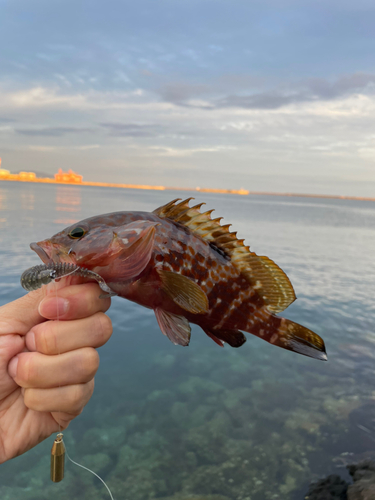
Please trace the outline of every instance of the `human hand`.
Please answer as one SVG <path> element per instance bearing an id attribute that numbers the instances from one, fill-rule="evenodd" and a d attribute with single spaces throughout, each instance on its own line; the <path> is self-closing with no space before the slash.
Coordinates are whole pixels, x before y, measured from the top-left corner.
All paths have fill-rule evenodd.
<path id="1" fill-rule="evenodd" d="M 96 283 L 77 284 L 82 278 L 69 277 L 54 284 L 48 285 L 0 308 L 0 463 L 22 454 L 60 429 L 65 429 L 70 421 L 80 414 L 92 395 L 94 387 L 94 377 L 99 365 L 99 357 L 95 348 L 102 346 L 110 338 L 112 331 L 111 321 L 104 313 L 110 306 L 110 299 L 99 299 L 100 289 Z"/>

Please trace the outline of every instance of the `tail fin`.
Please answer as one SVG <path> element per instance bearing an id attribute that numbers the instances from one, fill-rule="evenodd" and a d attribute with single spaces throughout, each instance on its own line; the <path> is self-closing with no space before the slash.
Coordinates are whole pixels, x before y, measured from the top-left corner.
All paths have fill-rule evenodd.
<path id="1" fill-rule="evenodd" d="M 312 331 L 290 320 L 283 318 L 279 318 L 272 316 L 267 323 L 261 325 L 257 331 L 248 331 L 274 345 L 293 351 L 306 356 L 321 360 L 327 360 L 325 345 L 323 339 Z"/>
<path id="2" fill-rule="evenodd" d="M 321 360 L 327 361 L 325 345 L 323 339 L 317 334 L 303 326 L 286 319 L 285 319 L 280 328 L 285 328 L 286 332 L 285 336 L 286 342 L 285 348 L 301 354 Z"/>

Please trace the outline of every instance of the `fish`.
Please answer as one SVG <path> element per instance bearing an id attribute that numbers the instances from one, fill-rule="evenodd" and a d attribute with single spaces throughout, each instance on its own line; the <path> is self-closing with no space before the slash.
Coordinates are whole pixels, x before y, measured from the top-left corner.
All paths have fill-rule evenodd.
<path id="1" fill-rule="evenodd" d="M 202 203 L 190 207 L 191 198 L 182 201 L 178 198 L 150 212 L 134 211 L 115 212 L 92 217 L 73 224 L 50 238 L 30 245 L 45 264 L 70 263 L 100 274 L 112 293 L 153 310 L 158 324 L 163 334 L 175 345 L 188 346 L 191 336 L 191 323 L 198 325 L 215 343 L 222 347 L 226 344 L 237 349 L 246 342 L 245 331 L 275 346 L 320 360 L 327 360 L 324 341 L 320 336 L 302 325 L 277 315 L 288 307 L 297 298 L 292 285 L 286 274 L 270 258 L 253 253 L 244 240 L 237 238 L 237 233 L 229 231 L 231 224 L 221 225 L 222 217 L 212 218 L 213 210 L 201 211 Z"/>

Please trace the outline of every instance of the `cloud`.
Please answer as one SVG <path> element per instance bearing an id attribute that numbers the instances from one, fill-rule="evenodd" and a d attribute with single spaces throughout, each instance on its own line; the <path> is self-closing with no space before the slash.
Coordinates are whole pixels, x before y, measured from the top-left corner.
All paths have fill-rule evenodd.
<path id="1" fill-rule="evenodd" d="M 10 118 L 4 117 L 0 117 L 0 123 L 13 123 L 17 120 Z"/>
<path id="2" fill-rule="evenodd" d="M 164 125 L 154 124 L 123 123 L 119 122 L 110 122 L 100 123 L 99 125 L 109 130 L 109 135 L 115 137 L 153 138 L 164 137 L 180 137 L 178 138 L 197 135 L 197 131 L 195 127 L 190 128 L 183 126 L 181 128 L 180 123 L 172 123 L 165 120 Z"/>
<path id="3" fill-rule="evenodd" d="M 46 128 L 34 129 L 15 129 L 15 133 L 28 136 L 54 137 L 60 137 L 67 134 L 73 133 L 75 134 L 80 133 L 91 133 L 95 130 L 88 128 L 64 127 L 44 127 Z"/>
<path id="4" fill-rule="evenodd" d="M 6 89 L 4 84 L 2 87 L 0 81 L 0 112 L 8 115 L 17 111 L 21 111 L 39 109 L 39 110 L 46 109 L 61 110 L 65 113 L 70 110 L 88 111 L 116 109 L 136 109 L 145 108 L 149 111 L 167 110 L 171 108 L 171 104 L 164 102 L 157 102 L 155 94 L 139 88 L 126 92 L 105 90 L 100 91 L 91 89 L 84 92 L 76 90 L 65 89 L 55 85 L 53 87 L 41 86 L 18 90 Z"/>
<path id="5" fill-rule="evenodd" d="M 211 88 L 207 85 L 192 84 L 186 83 L 179 82 L 167 84 L 161 87 L 158 92 L 162 99 L 165 101 L 181 105 L 186 105 L 189 100 L 193 98 L 199 97 L 210 92 Z"/>
<path id="6" fill-rule="evenodd" d="M 232 146 L 216 146 L 212 147 L 192 148 L 184 148 L 186 149 L 160 146 L 152 146 L 147 149 L 149 150 L 153 156 L 155 153 L 159 156 L 176 157 L 187 157 L 195 154 L 204 153 L 216 153 L 228 150 L 235 150 L 236 148 Z"/>
<path id="7" fill-rule="evenodd" d="M 61 146 L 51 146 L 31 145 L 27 146 L 27 149 L 33 151 L 44 152 L 59 151 L 61 152 L 65 150 L 72 150 L 72 149 L 80 151 L 86 151 L 94 149 L 100 148 L 100 144 L 90 144 L 92 145 L 71 146 L 67 147 Z"/>
<path id="8" fill-rule="evenodd" d="M 246 88 L 239 89 L 238 93 L 223 94 L 223 78 L 210 85 L 194 85 L 179 83 L 166 85 L 158 90 L 162 99 L 177 105 L 205 109 L 230 108 L 257 109 L 271 110 L 297 103 L 333 100 L 355 94 L 372 94 L 375 90 L 375 74 L 355 73 L 348 75 L 344 75 L 333 81 L 321 78 L 312 78 L 281 85 L 277 88 L 257 92 L 253 90 L 249 92 Z M 258 83 L 256 79 L 248 81 L 247 87 L 252 89 Z M 197 100 L 205 95 L 205 100 Z M 242 80 L 243 86 L 247 80 Z M 222 94 L 221 98 L 216 96 Z"/>
<path id="9" fill-rule="evenodd" d="M 347 97 L 354 94 L 370 94 L 374 93 L 375 87 L 375 75 L 371 74 L 358 73 L 350 75 L 345 75 L 332 82 L 326 79 L 320 79 L 316 78 L 307 80 L 304 84 L 296 84 L 294 89 L 276 90 L 257 93 L 250 95 L 231 95 L 216 101 L 216 107 L 237 107 L 249 109 L 275 109 L 292 104 L 301 102 L 333 100 L 340 98 Z"/>
<path id="10" fill-rule="evenodd" d="M 150 124 L 142 124 L 130 123 L 126 124 L 122 123 L 111 122 L 107 123 L 100 123 L 101 126 L 108 129 L 111 136 L 126 137 L 156 137 L 160 135 L 164 129 L 164 127 L 154 125 Z"/>
<path id="11" fill-rule="evenodd" d="M 56 148 L 51 146 L 36 146 L 31 145 L 28 149 L 31 151 L 42 152 L 51 152 L 56 150 Z"/>
<path id="12" fill-rule="evenodd" d="M 92 144 L 90 145 L 84 145 L 75 147 L 74 149 L 78 150 L 85 151 L 93 149 L 97 149 L 101 147 L 100 146 L 99 144 Z"/>
<path id="13" fill-rule="evenodd" d="M 204 96 L 211 109 L 207 110 L 191 97 L 195 93 L 185 88 L 188 105 L 161 102 L 156 94 L 146 91 L 137 100 L 120 93 L 107 91 L 86 93 L 83 108 L 77 94 L 45 88 L 45 97 L 54 94 L 57 98 L 54 104 L 46 105 L 6 108 L 10 103 L 0 94 L 1 116 L 16 117 L 18 124 L 9 124 L 19 132 L 7 135 L 6 146 L 14 149 L 2 153 L 4 164 L 21 170 L 26 161 L 31 168 L 38 169 L 40 164 L 51 165 L 46 169 L 52 173 L 57 167 L 66 168 L 66 164 L 84 175 L 86 180 L 101 180 L 103 168 L 116 183 L 128 176 L 135 183 L 140 182 L 139 178 L 149 176 L 148 183 L 157 184 L 195 185 L 197 174 L 201 187 L 242 187 L 254 190 L 285 190 L 303 192 L 312 189 L 306 178 L 313 171 L 322 184 L 321 192 L 368 194 L 370 180 L 374 179 L 373 168 L 374 155 L 372 125 L 375 108 L 375 95 L 371 95 L 372 76 L 362 74 L 343 77 L 328 84 L 328 80 L 310 80 L 303 85 L 313 95 L 330 96 L 326 98 L 295 101 L 297 92 L 279 87 L 277 91 L 290 98 L 288 105 L 273 104 L 259 109 L 217 105 L 218 97 L 211 89 Z M 327 175 L 342 177 L 354 171 L 363 173 L 363 187 L 352 188 L 351 184 L 323 185 Z M 269 96 L 273 91 L 255 92 L 256 82 L 240 82 L 254 91 L 253 95 Z M 62 101 L 79 103 L 77 108 L 65 106 Z"/>

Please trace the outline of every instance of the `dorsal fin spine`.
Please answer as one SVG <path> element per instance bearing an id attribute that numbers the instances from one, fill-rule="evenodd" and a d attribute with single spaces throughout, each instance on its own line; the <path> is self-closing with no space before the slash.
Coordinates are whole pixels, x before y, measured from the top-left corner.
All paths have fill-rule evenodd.
<path id="1" fill-rule="evenodd" d="M 154 210 L 154 213 L 159 216 L 164 217 L 165 217 L 165 214 L 167 214 L 177 201 L 181 200 L 181 198 L 176 198 L 167 204 L 158 208 L 159 209 Z"/>
<path id="2" fill-rule="evenodd" d="M 187 208 L 187 209 L 183 211 L 176 217 L 174 219 L 175 222 L 179 222 L 184 216 L 185 215 L 189 212 L 190 208 Z"/>
<path id="3" fill-rule="evenodd" d="M 206 204 L 203 202 L 201 203 L 196 205 L 192 207 L 191 208 L 192 212 L 194 210 L 198 210 L 204 205 Z M 201 213 L 200 215 L 202 215 Z"/>
<path id="4" fill-rule="evenodd" d="M 181 208 L 186 207 L 187 210 L 190 210 L 190 208 L 188 205 L 189 201 L 193 199 L 194 198 L 190 198 L 187 200 L 185 200 L 175 206 L 170 212 L 170 216 L 173 216 L 174 213 L 179 214 Z"/>

